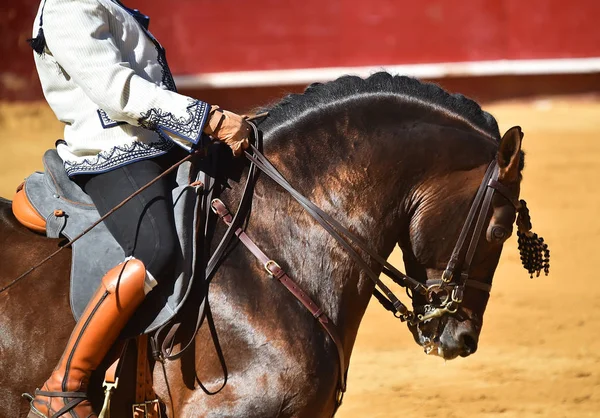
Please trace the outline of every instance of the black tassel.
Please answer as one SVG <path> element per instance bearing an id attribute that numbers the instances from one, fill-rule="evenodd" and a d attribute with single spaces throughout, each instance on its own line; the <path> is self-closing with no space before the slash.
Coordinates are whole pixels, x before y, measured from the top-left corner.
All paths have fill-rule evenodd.
<path id="1" fill-rule="evenodd" d="M 525 200 L 520 200 L 518 211 L 517 223 L 518 229 L 517 233 L 518 237 L 518 246 L 520 253 L 521 262 L 532 278 L 535 273 L 537 278 L 543 270 L 546 276 L 549 274 L 550 262 L 550 252 L 548 246 L 544 241 L 544 239 L 531 231 L 532 227 L 531 218 Z"/>
<path id="2" fill-rule="evenodd" d="M 27 41 L 32 48 L 38 55 L 42 55 L 43 54 L 46 47 L 46 42 L 43 30 L 40 26 L 37 36 L 34 38 L 28 39 Z"/>
<path id="3" fill-rule="evenodd" d="M 535 273 L 538 278 L 541 272 L 542 270 L 546 276 L 549 274 L 550 262 L 550 252 L 548 246 L 542 237 L 530 231 L 524 233 L 517 231 L 518 243 L 521 261 L 524 267 L 529 272 L 531 279 Z"/>
<path id="4" fill-rule="evenodd" d="M 532 228 L 531 220 L 528 208 L 525 200 L 520 200 L 519 205 L 518 212 L 518 216 L 516 222 L 519 232 L 523 233 L 531 230 Z"/>

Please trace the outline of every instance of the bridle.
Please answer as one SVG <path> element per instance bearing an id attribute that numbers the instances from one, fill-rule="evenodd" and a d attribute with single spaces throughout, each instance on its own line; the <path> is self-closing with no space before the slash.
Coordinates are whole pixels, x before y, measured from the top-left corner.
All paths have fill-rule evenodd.
<path id="1" fill-rule="evenodd" d="M 469 287 L 483 292 L 490 293 L 492 286 L 487 283 L 469 278 L 469 273 L 472 261 L 483 229 L 485 225 L 495 192 L 497 192 L 508 200 L 518 212 L 521 203 L 514 197 L 510 189 L 498 181 L 499 169 L 495 159 L 489 165 L 469 210 L 468 214 L 447 266 L 439 279 L 427 280 L 425 297 L 428 303 L 426 312 L 422 314 L 417 314 L 411 322 L 414 325 L 443 315 L 456 313 L 463 300 L 465 287 Z M 432 306 L 434 299 L 440 301 L 437 306 Z"/>
<path id="2" fill-rule="evenodd" d="M 517 210 L 519 204 L 509 189 L 498 181 L 499 170 L 495 159 L 489 165 L 473 201 L 449 262 L 440 279 L 430 280 L 423 284 L 398 270 L 379 255 L 354 234 L 292 187 L 284 177 L 256 147 L 252 146 L 250 152 L 246 151 L 246 156 L 252 164 L 283 188 L 337 241 L 375 284 L 374 295 L 383 306 L 403 322 L 415 325 L 442 315 L 456 313 L 462 303 L 465 287 L 470 287 L 487 293 L 491 292 L 491 285 L 480 281 L 469 279 L 469 271 L 492 201 L 493 196 L 496 191 L 506 198 Z M 351 244 L 367 254 L 382 267 L 382 271 L 396 283 L 407 289 L 407 293 L 411 299 L 415 292 L 425 297 L 428 309 L 426 313 L 420 314 L 411 311 L 379 278 L 360 254 L 355 250 Z M 258 129 L 252 124 L 255 131 L 255 138 L 260 138 Z"/>

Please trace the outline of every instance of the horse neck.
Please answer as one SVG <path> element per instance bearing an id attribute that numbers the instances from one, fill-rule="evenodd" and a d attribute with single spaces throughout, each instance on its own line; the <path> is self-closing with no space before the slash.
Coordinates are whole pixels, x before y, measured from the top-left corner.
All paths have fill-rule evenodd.
<path id="1" fill-rule="evenodd" d="M 294 187 L 358 236 L 372 249 L 384 258 L 388 257 L 401 236 L 401 232 L 410 221 L 410 203 L 416 189 L 436 171 L 464 165 L 461 160 L 471 158 L 478 153 L 461 153 L 461 158 L 450 158 L 440 151 L 440 138 L 428 129 L 401 134 L 392 128 L 371 132 L 362 127 L 338 121 L 352 119 L 352 114 L 332 116 L 330 125 L 308 121 L 285 131 L 265 132 L 265 153 Z M 288 193 L 263 176 L 257 185 L 249 228 L 271 254 L 321 307 L 340 329 L 346 350 L 351 350 L 361 320 L 373 291 L 373 283 L 359 268 L 346 251 L 319 225 L 307 215 Z M 381 267 L 365 258 L 375 272 L 380 273 Z"/>

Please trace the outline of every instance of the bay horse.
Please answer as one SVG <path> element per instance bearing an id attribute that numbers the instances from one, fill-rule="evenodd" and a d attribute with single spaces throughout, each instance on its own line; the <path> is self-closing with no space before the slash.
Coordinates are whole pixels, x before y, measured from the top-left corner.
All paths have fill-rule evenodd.
<path id="1" fill-rule="evenodd" d="M 364 79 L 348 75 L 328 83 L 310 85 L 303 94 L 289 96 L 269 109 L 269 116 L 258 125 L 263 134 L 265 154 L 300 192 L 356 234 L 382 257 L 387 258 L 397 244 L 402 248 L 407 274 L 422 283 L 441 278 L 488 165 L 496 159 L 499 170 L 498 182 L 518 197 L 523 165 L 520 127 L 512 128 L 501 138 L 495 119 L 474 102 L 460 95 L 451 95 L 435 85 L 382 72 Z M 240 244 L 228 255 L 210 285 L 209 298 L 213 322 L 226 368 L 225 376 L 207 326 L 196 335 L 193 354 L 154 368 L 154 386 L 170 417 L 327 417 L 334 413 L 336 388 L 340 372 L 336 348 L 317 322 L 276 280 L 269 279 L 260 263 Z M 245 230 L 261 248 L 284 267 L 335 323 L 341 337 L 347 367 L 361 320 L 373 292 L 373 285 L 340 245 L 305 213 L 292 197 L 264 175 L 255 186 L 251 214 Z M 0 296 L 0 417 L 26 416 L 29 406 L 20 396 L 45 380 L 60 356 L 74 324 L 68 300 L 70 259 L 65 251 Z M 430 353 L 449 359 L 475 353 L 489 293 L 467 286 L 459 311 L 408 327 L 418 344 Z M 0 200 L 0 287 L 57 248 L 59 241 L 39 236 L 19 224 L 12 215 L 9 200 Z M 490 285 L 504 244 L 512 232 L 516 211 L 508 200 L 497 194 L 493 199 L 478 240 L 470 271 L 471 280 Z M 241 193 L 241 184 L 235 184 L 221 197 L 231 208 Z M 91 398 L 98 399 L 101 388 L 91 385 Z M 413 306 L 425 305 L 420 295 L 413 295 Z M 382 268 L 366 257 L 372 269 L 379 274 Z"/>

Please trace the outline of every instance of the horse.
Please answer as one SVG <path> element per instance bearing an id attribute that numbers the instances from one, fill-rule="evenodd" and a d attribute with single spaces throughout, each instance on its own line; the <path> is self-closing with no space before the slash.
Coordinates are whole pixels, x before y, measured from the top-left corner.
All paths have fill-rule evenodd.
<path id="1" fill-rule="evenodd" d="M 402 250 L 407 274 L 422 284 L 440 279 L 454 249 L 473 200 L 491 161 L 498 165 L 497 181 L 516 198 L 519 194 L 524 155 L 521 150 L 522 132 L 517 126 L 501 136 L 495 119 L 472 100 L 416 79 L 380 72 L 365 78 L 345 76 L 331 82 L 311 84 L 303 94 L 289 95 L 268 109 L 268 116 L 258 124 L 264 140 L 264 153 L 296 189 L 351 231 L 385 259 L 398 244 Z M 374 290 L 374 285 L 344 249 L 303 210 L 290 195 L 266 176 L 260 175 L 254 188 L 252 208 L 244 230 L 271 257 L 278 262 L 319 305 L 337 328 L 346 358 L 340 366 L 335 344 L 298 301 L 266 273 L 264 267 L 241 245 L 234 246 L 210 283 L 208 298 L 217 347 L 207 325 L 196 334 L 191 354 L 154 368 L 154 388 L 170 417 L 326 417 L 335 414 L 338 380 L 347 368 L 361 320 Z M 29 404 L 19 397 L 45 380 L 60 356 L 74 324 L 68 300 L 70 257 L 65 251 L 0 296 L 0 417 L 26 416 Z M 512 201 L 496 192 L 483 216 L 483 228 L 474 236 L 476 246 L 469 272 L 470 280 L 483 284 L 478 287 L 466 287 L 459 310 L 418 322 L 407 321 L 409 331 L 426 352 L 448 359 L 475 354 L 489 296 L 488 291 L 504 244 L 512 232 L 517 210 Z M 57 248 L 61 241 L 48 239 L 26 229 L 14 219 L 7 199 L 0 201 L 0 247 L 2 254 L 0 287 Z M 221 198 L 232 208 L 241 195 L 242 183 L 232 182 Z M 413 294 L 414 310 L 428 304 L 423 295 Z M 383 268 L 369 256 L 364 261 L 379 275 Z M 101 387 L 90 385 L 91 399 L 101 399 Z M 112 413 L 124 417 L 127 410 Z"/>

